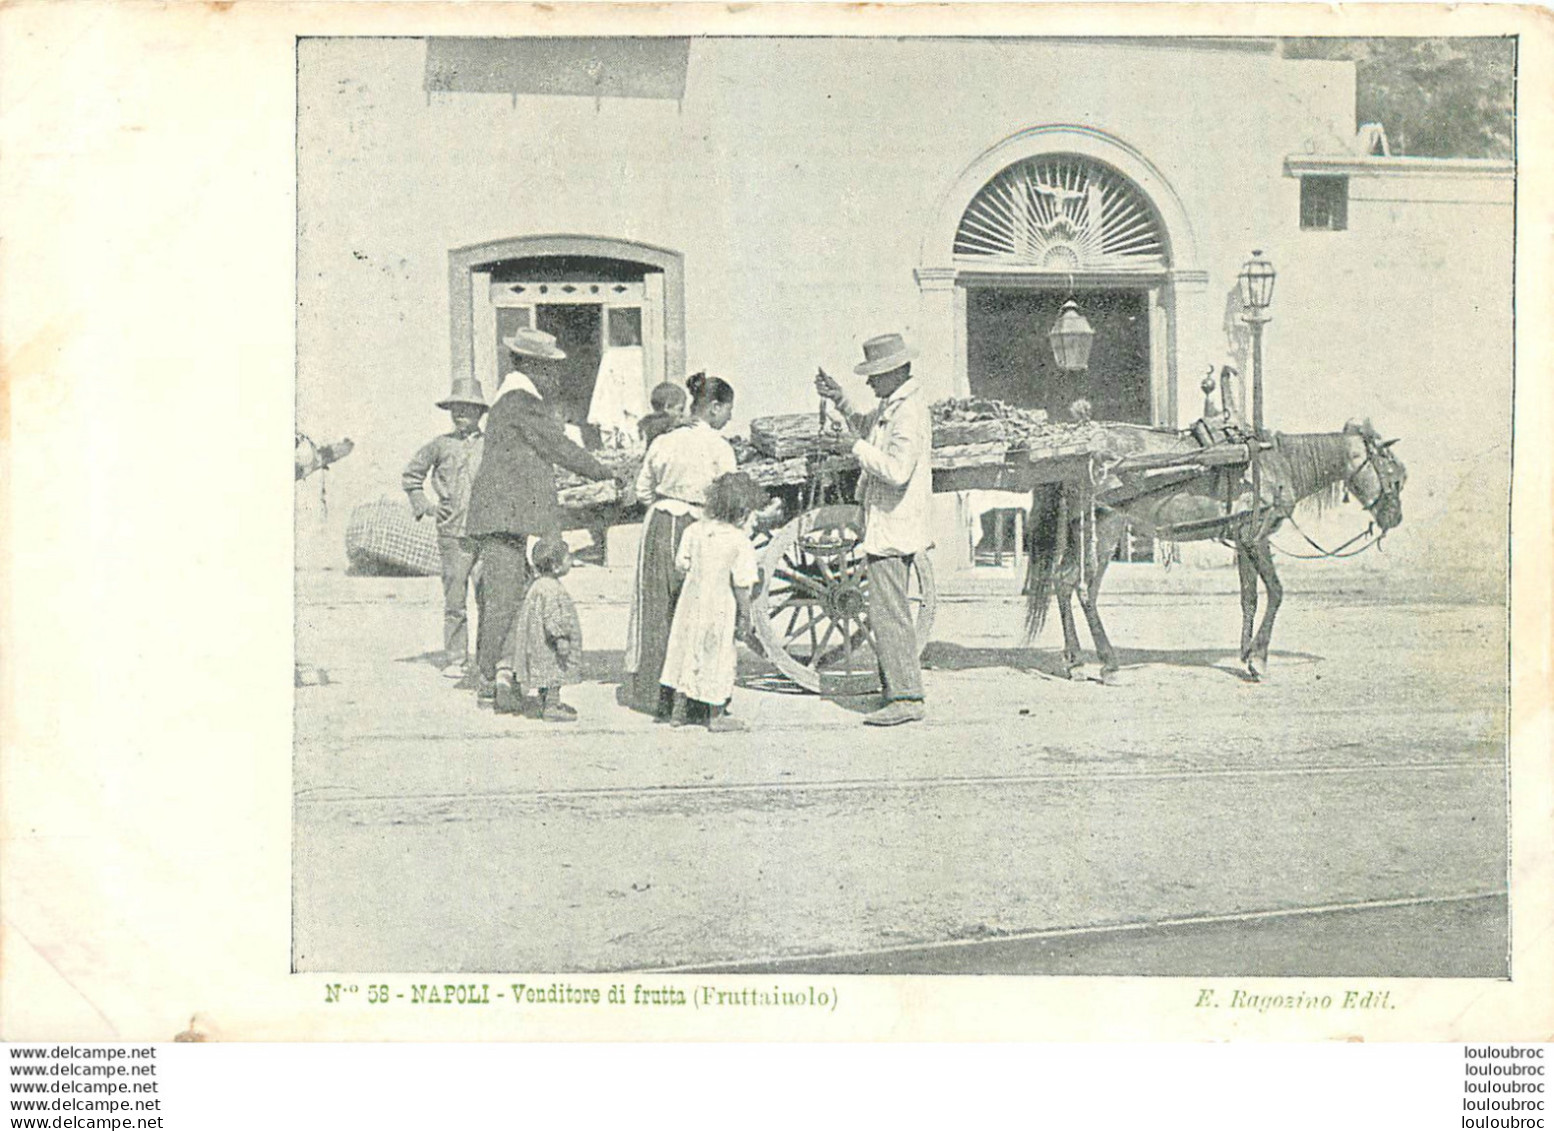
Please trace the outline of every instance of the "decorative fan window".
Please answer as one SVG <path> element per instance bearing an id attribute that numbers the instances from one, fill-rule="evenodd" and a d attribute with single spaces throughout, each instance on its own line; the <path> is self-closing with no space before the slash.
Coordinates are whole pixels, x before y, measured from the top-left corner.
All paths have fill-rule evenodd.
<path id="1" fill-rule="evenodd" d="M 978 192 L 961 219 L 954 243 L 955 256 L 989 260 L 1005 265 L 1067 271 L 1165 266 L 1165 242 L 1152 208 L 1133 183 L 1105 165 L 1073 155 L 1044 155 L 1023 160 L 1003 170 Z"/>

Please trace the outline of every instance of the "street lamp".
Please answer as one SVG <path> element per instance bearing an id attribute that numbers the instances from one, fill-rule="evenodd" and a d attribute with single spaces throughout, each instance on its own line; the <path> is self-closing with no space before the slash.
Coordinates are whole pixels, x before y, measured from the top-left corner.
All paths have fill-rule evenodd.
<path id="1" fill-rule="evenodd" d="M 1076 301 L 1069 299 L 1063 306 L 1057 319 L 1048 333 L 1048 337 L 1056 364 L 1064 372 L 1081 372 L 1087 369 L 1094 333 L 1093 328 L 1080 312 Z"/>
<path id="2" fill-rule="evenodd" d="M 1251 328 L 1253 352 L 1252 362 L 1253 380 L 1252 411 L 1254 432 L 1260 439 L 1263 435 L 1262 354 L 1262 329 L 1271 319 L 1267 312 L 1271 302 L 1276 275 L 1273 265 L 1264 258 L 1261 250 L 1254 250 L 1251 258 L 1244 264 L 1238 277 L 1240 296 L 1243 307 L 1241 318 Z"/>

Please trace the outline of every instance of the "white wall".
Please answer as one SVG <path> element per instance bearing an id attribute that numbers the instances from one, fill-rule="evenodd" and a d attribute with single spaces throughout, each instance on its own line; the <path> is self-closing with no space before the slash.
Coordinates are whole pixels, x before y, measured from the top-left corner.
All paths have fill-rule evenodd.
<path id="1" fill-rule="evenodd" d="M 1509 225 L 1480 207 L 1353 202 L 1350 233 L 1300 233 L 1297 181 L 1282 172 L 1287 154 L 1338 148 L 1353 132 L 1353 66 L 1282 60 L 1264 53 L 1073 42 L 694 40 L 684 102 L 424 93 L 424 46 L 417 40 L 306 40 L 299 49 L 299 424 L 320 438 L 351 433 L 359 449 L 331 475 L 332 528 L 354 500 L 397 489 L 397 472 L 415 446 L 444 426 L 432 404 L 448 385 L 447 249 L 494 238 L 539 233 L 589 233 L 662 245 L 685 253 L 688 365 L 726 375 L 740 391 L 736 431 L 753 415 L 807 409 L 815 366 L 846 372 L 865 337 L 896 327 L 913 333 L 920 300 L 912 274 L 940 198 L 979 153 L 1037 123 L 1079 123 L 1108 131 L 1143 152 L 1175 187 L 1193 221 L 1213 295 L 1224 293 L 1251 247 L 1264 247 L 1280 268 L 1278 303 L 1267 340 L 1270 424 L 1290 430 L 1340 427 L 1345 415 L 1365 411 L 1393 431 L 1422 432 L 1453 399 L 1451 375 L 1467 361 L 1443 312 L 1460 310 L 1464 292 L 1482 295 L 1482 328 L 1509 349 L 1505 312 Z M 1485 378 L 1483 418 L 1461 427 L 1456 449 L 1478 452 L 1504 420 L 1504 384 Z M 1196 413 L 1196 377 L 1213 358 L 1181 358 L 1183 413 Z M 1437 499 L 1449 494 L 1461 461 L 1442 473 L 1410 463 Z M 1223 342 L 1218 298 L 1197 340 Z M 1466 272 L 1450 250 L 1467 240 L 1482 249 Z"/>
<path id="2" fill-rule="evenodd" d="M 1396 451 L 1409 468 L 1404 524 L 1389 541 L 1390 558 L 1365 563 L 1368 567 L 1423 568 L 1439 576 L 1443 590 L 1486 596 L 1503 579 L 1510 446 L 1512 243 L 1511 185 L 1508 181 L 1400 171 L 1382 177 L 1353 177 L 1347 232 L 1291 231 L 1274 250 L 1283 268 L 1266 342 L 1269 422 L 1290 431 L 1327 428 L 1351 416 L 1370 416 L 1387 435 L 1403 437 Z"/>

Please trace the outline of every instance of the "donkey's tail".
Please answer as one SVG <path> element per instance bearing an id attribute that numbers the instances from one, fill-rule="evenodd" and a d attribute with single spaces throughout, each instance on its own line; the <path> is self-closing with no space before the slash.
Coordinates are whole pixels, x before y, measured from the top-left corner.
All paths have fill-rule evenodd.
<path id="1" fill-rule="evenodd" d="M 1057 571 L 1066 549 L 1065 542 L 1068 535 L 1067 494 L 1062 484 L 1043 484 L 1033 489 L 1030 515 L 1026 530 L 1027 573 L 1022 592 L 1026 596 L 1025 639 L 1028 644 L 1042 631 L 1054 591 Z"/>

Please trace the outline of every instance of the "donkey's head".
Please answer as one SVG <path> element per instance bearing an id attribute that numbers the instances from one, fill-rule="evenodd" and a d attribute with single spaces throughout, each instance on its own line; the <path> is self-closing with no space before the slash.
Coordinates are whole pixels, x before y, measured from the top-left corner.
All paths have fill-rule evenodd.
<path id="1" fill-rule="evenodd" d="M 1401 492 L 1407 477 L 1406 468 L 1392 450 L 1398 439 L 1383 440 L 1370 420 L 1350 420 L 1343 429 L 1349 448 L 1349 459 L 1345 474 L 1345 484 L 1350 494 L 1361 503 L 1385 533 L 1396 527 L 1402 522 Z"/>

